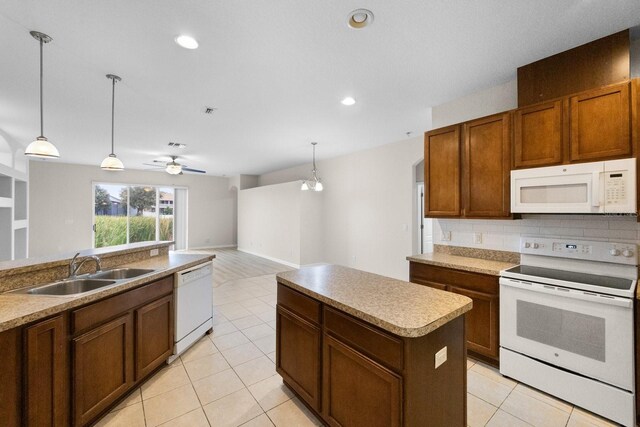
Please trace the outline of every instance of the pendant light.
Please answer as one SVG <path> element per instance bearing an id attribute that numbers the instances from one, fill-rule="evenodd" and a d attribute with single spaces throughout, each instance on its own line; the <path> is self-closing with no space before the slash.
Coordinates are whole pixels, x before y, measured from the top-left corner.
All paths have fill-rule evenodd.
<path id="1" fill-rule="evenodd" d="M 40 49 L 40 135 L 32 142 L 27 147 L 24 154 L 28 156 L 42 158 L 59 158 L 60 155 L 56 147 L 44 136 L 43 127 L 43 45 L 52 41 L 52 38 L 45 34 L 35 31 L 31 31 L 30 33 L 32 37 L 39 41 Z"/>
<path id="2" fill-rule="evenodd" d="M 102 162 L 100 167 L 104 170 L 115 171 L 120 171 L 124 170 L 124 166 L 122 162 L 116 156 L 114 152 L 114 116 L 115 94 L 115 84 L 117 81 L 121 81 L 121 77 L 111 74 L 107 74 L 106 77 L 112 81 L 112 109 L 111 132 L 111 152 Z"/>
<path id="3" fill-rule="evenodd" d="M 313 161 L 312 178 L 308 180 L 303 181 L 301 188 L 302 191 L 306 191 L 310 190 L 315 191 L 323 191 L 323 185 L 320 178 L 317 177 L 317 172 L 315 160 L 315 147 L 317 144 L 317 142 L 312 142 L 313 150 Z"/>

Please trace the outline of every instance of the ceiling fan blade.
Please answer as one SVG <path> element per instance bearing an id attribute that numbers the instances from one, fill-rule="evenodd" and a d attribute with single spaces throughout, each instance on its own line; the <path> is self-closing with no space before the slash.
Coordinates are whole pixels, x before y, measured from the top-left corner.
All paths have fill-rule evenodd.
<path id="1" fill-rule="evenodd" d="M 142 165 L 149 166 L 157 168 L 163 168 L 167 165 L 153 164 L 147 163 L 142 163 L 144 164 Z"/>
<path id="2" fill-rule="evenodd" d="M 190 168 L 183 166 L 182 169 L 183 171 L 199 173 L 206 173 L 206 171 L 202 170 L 201 170 Z"/>

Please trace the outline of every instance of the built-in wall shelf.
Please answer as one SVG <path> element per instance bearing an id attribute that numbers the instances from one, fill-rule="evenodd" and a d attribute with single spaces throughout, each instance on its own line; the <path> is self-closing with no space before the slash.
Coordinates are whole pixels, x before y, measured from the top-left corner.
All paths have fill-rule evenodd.
<path id="1" fill-rule="evenodd" d="M 16 230 L 20 229 L 24 229 L 28 228 L 28 220 L 24 219 L 25 220 L 14 220 L 13 223 L 13 229 Z"/>
<path id="2" fill-rule="evenodd" d="M 13 199 L 9 197 L 1 197 L 0 195 L 0 208 L 13 208 Z"/>
<path id="3" fill-rule="evenodd" d="M 28 181 L 27 174 L 21 171 L 15 170 L 10 168 L 5 165 L 0 164 L 0 261 L 28 258 Z"/>

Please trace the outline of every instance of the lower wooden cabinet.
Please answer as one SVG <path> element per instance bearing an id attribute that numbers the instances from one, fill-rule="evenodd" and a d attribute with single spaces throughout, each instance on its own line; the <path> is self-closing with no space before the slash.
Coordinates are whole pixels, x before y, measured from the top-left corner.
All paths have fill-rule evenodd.
<path id="1" fill-rule="evenodd" d="M 415 338 L 400 337 L 342 311 L 326 305 L 279 282 L 276 328 L 276 369 L 288 387 L 319 417 L 328 425 L 334 427 L 387 427 L 466 426 L 466 355 L 463 317 L 458 317 L 427 335 Z M 446 346 L 449 357 L 448 361 L 437 369 L 434 365 L 435 354 Z"/>
<path id="2" fill-rule="evenodd" d="M 276 326 L 278 338 L 277 343 L 277 349 L 276 370 L 285 380 L 316 412 L 321 410 L 320 400 L 321 362 L 320 358 L 321 350 L 321 331 L 319 327 L 286 309 L 281 306 L 277 306 Z"/>
<path id="3" fill-rule="evenodd" d="M 474 291 L 457 287 L 451 286 L 447 290 L 469 297 L 473 300 L 473 309 L 466 314 L 466 329 L 467 349 L 479 353 L 492 358 L 498 359 L 499 355 L 498 334 L 498 325 L 499 299 L 497 295 Z"/>
<path id="4" fill-rule="evenodd" d="M 173 300 L 173 275 L 60 314 L 33 324 L 8 330 L 0 333 L 0 425 L 9 427 L 28 426 L 82 426 L 92 424 L 128 392 L 137 386 L 172 354 L 174 321 Z"/>
<path id="5" fill-rule="evenodd" d="M 174 326 L 173 317 L 173 296 L 169 295 L 135 310 L 136 339 L 135 379 L 140 380 L 149 374 L 169 357 L 173 351 L 173 330 Z"/>
<path id="6" fill-rule="evenodd" d="M 494 276 L 457 270 L 414 262 L 410 262 L 410 281 L 419 284 L 464 295 L 473 300 L 473 309 L 465 314 L 465 332 L 467 343 L 467 350 L 472 356 L 481 358 L 490 363 L 497 365 L 499 361 L 499 289 L 498 276 Z"/>
<path id="7" fill-rule="evenodd" d="M 73 340 L 74 361 L 73 359 L 74 421 L 75 425 L 84 425 L 97 416 L 126 391 L 130 388 L 134 381 L 133 370 L 134 344 L 133 317 L 131 313 L 127 314 L 94 329 Z"/>
<path id="8" fill-rule="evenodd" d="M 25 328 L 25 355 L 24 359 L 25 367 L 25 411 L 24 416 L 25 424 L 31 426 L 65 426 L 69 424 L 69 408 L 68 367 L 68 346 L 66 322 L 66 316 L 60 315 Z"/>
<path id="9" fill-rule="evenodd" d="M 402 378 L 379 364 L 338 340 L 325 333 L 323 348 L 323 388 L 324 416 L 331 426 L 378 427 L 397 427 L 402 425 Z"/>
<path id="10" fill-rule="evenodd" d="M 6 331 L 0 332 L 0 365 L 0 378 L 2 382 L 0 404 L 0 419 L 5 426 L 10 427 L 17 427 L 22 425 L 23 413 L 22 414 L 23 404 L 22 396 L 23 384 L 22 378 L 23 374 L 23 347 L 22 343 L 23 331 L 21 328 L 15 328 Z"/>

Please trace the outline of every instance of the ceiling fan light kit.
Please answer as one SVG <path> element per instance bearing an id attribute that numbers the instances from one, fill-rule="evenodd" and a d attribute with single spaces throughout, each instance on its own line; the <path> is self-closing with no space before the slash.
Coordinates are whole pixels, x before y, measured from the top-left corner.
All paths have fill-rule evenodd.
<path id="1" fill-rule="evenodd" d="M 40 135 L 32 142 L 27 147 L 24 154 L 27 156 L 41 158 L 60 158 L 59 150 L 44 136 L 43 127 L 43 45 L 52 41 L 52 38 L 45 34 L 35 31 L 31 31 L 30 33 L 32 37 L 39 41 L 40 49 Z"/>
<path id="2" fill-rule="evenodd" d="M 120 171 L 124 170 L 124 166 L 122 161 L 118 159 L 114 152 L 114 134 L 115 92 L 115 84 L 117 81 L 121 81 L 121 77 L 111 74 L 107 74 L 106 77 L 112 81 L 112 105 L 111 136 L 111 152 L 102 162 L 100 166 L 103 170 L 114 171 Z"/>
<path id="3" fill-rule="evenodd" d="M 323 185 L 320 178 L 318 178 L 317 174 L 317 170 L 315 160 L 315 147 L 317 144 L 317 142 L 312 142 L 313 152 L 313 162 L 312 177 L 309 179 L 302 182 L 301 189 L 302 191 L 306 191 L 310 190 L 319 192 L 323 190 Z"/>

